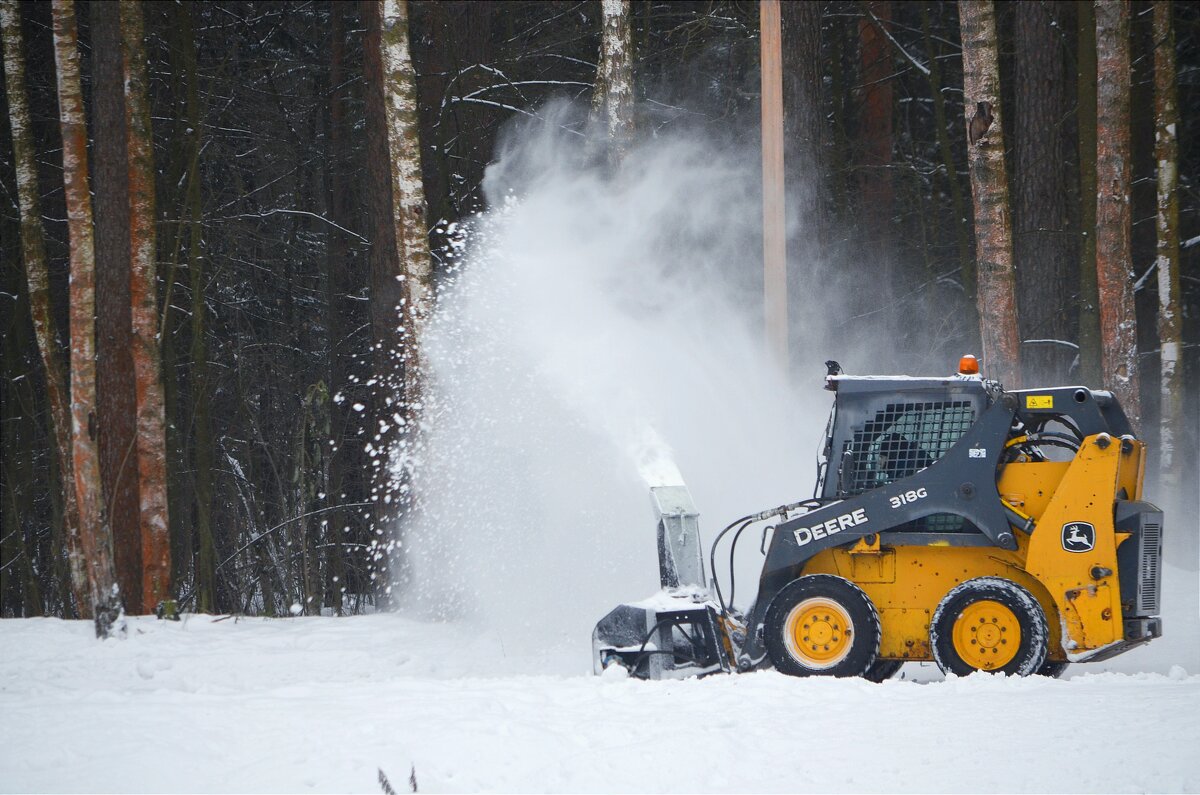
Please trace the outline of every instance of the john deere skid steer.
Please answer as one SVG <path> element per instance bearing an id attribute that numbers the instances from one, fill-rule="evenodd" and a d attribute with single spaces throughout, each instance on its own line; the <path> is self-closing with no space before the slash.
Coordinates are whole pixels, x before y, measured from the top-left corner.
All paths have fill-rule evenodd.
<path id="1" fill-rule="evenodd" d="M 744 517 L 725 528 L 712 543 L 706 582 L 696 511 L 685 486 L 652 489 L 657 512 L 662 593 L 644 602 L 622 605 L 601 620 L 592 636 L 597 673 L 615 665 L 645 679 L 771 667 L 791 675 L 864 676 L 877 682 L 894 674 L 905 661 L 935 661 L 943 671 L 960 675 L 979 670 L 1021 675 L 1060 673 L 1068 663 L 1103 660 L 1161 636 L 1159 612 L 1162 512 L 1141 498 L 1145 455 L 1114 395 L 1078 386 L 1005 392 L 1000 384 L 980 378 L 974 357 L 963 357 L 958 376 L 943 378 L 844 376 L 833 362 L 825 386 L 836 394 L 813 498 Z M 761 525 L 763 562 L 756 598 L 743 615 L 726 602 L 715 569 L 717 547 L 727 536 L 730 571 L 738 538 L 752 526 Z"/>

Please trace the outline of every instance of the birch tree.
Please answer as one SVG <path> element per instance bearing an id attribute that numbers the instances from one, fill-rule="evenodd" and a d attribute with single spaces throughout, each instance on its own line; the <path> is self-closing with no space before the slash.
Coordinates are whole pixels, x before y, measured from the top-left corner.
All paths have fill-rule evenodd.
<path id="1" fill-rule="evenodd" d="M 92 209 L 88 185 L 87 133 L 81 85 L 76 22 L 72 0 L 54 0 L 52 5 L 54 46 L 60 122 L 63 142 L 63 167 L 70 250 L 70 305 L 72 445 L 75 489 L 79 512 L 81 546 L 85 556 L 97 637 L 109 637 L 122 612 L 113 562 L 111 535 L 104 512 L 95 429 L 96 387 L 95 358 L 95 268 Z"/>
<path id="2" fill-rule="evenodd" d="M 41 215 L 36 165 L 27 91 L 19 6 L 16 0 L 0 0 L 0 23 L 3 29 L 5 84 L 17 181 L 22 254 L 37 345 L 45 373 L 50 414 L 64 504 L 63 522 L 69 565 L 72 594 L 82 617 L 89 617 L 91 608 L 82 548 L 79 536 L 79 514 L 74 484 L 74 470 L 72 453 L 70 393 L 59 352 L 59 335 L 50 304 L 50 285 Z"/>
<path id="3" fill-rule="evenodd" d="M 1180 463 L 1176 455 L 1176 432 L 1184 425 L 1182 351 L 1179 219 L 1177 131 L 1180 119 L 1177 99 L 1174 32 L 1172 22 L 1172 3 L 1168 0 L 1156 0 L 1153 5 L 1153 23 L 1156 127 L 1155 158 L 1157 165 L 1157 234 L 1158 332 L 1161 356 L 1161 423 L 1159 444 L 1162 485 L 1168 494 L 1178 490 Z"/>
<path id="4" fill-rule="evenodd" d="M 610 162 L 616 163 L 628 148 L 633 136 L 633 51 L 630 18 L 630 0 L 601 0 L 601 36 L 600 57 L 592 100 L 592 116 L 599 120 L 606 132 L 609 143 Z"/>
<path id="5" fill-rule="evenodd" d="M 132 350 L 137 396 L 137 466 L 139 479 L 143 590 L 144 606 L 151 609 L 168 598 L 171 567 L 167 491 L 165 409 L 160 366 L 161 356 L 156 264 L 155 179 L 142 8 L 140 0 L 120 0 L 120 17 L 124 62 L 125 109 L 128 146 L 128 175 L 131 260 L 130 288 L 133 341 Z"/>
<path id="6" fill-rule="evenodd" d="M 376 404 L 376 432 L 373 437 L 375 480 L 372 492 L 378 526 L 390 521 L 398 511 L 411 506 L 411 479 L 422 405 L 420 335 L 429 311 L 431 271 L 420 155 L 415 74 L 409 50 L 408 3 L 404 0 L 366 0 L 361 5 L 367 28 L 364 59 L 367 87 L 368 150 L 380 175 L 371 188 L 375 235 L 371 255 L 371 304 L 378 377 L 383 387 Z M 385 464 L 390 456 L 402 475 L 396 479 Z M 398 407 L 393 396 L 400 395 Z"/>
<path id="7" fill-rule="evenodd" d="M 1003 117 L 1001 111 L 997 37 L 994 7 L 991 0 L 960 0 L 959 7 L 963 55 L 965 120 L 968 133 L 968 162 L 974 207 L 977 269 L 977 301 L 984 368 L 989 377 L 999 380 L 1009 389 L 1020 387 L 1019 342 L 1008 184 L 1004 153 L 1005 149 Z"/>
<path id="8" fill-rule="evenodd" d="M 1136 319 L 1132 270 L 1131 214 L 1130 69 L 1129 9 L 1125 0 L 1097 0 L 1095 4 L 1098 80 L 1097 103 L 1097 180 L 1096 261 L 1104 387 L 1114 390 L 1135 429 L 1139 427 L 1140 413 Z"/>

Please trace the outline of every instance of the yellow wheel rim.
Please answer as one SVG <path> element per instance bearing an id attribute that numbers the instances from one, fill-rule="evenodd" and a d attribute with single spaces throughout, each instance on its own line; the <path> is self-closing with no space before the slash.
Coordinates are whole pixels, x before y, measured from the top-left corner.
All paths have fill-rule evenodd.
<path id="1" fill-rule="evenodd" d="M 785 623 L 785 639 L 788 650 L 792 657 L 806 667 L 817 670 L 831 668 L 844 659 L 851 650 L 853 635 L 853 624 L 847 611 L 835 601 L 820 596 L 801 601 L 788 613 Z"/>
<path id="2" fill-rule="evenodd" d="M 1011 609 L 1001 603 L 990 600 L 980 600 L 965 607 L 954 624 L 952 635 L 955 651 L 966 664 L 978 670 L 990 671 L 1002 668 L 1016 656 L 1021 642 L 1021 634 L 1019 621 Z"/>

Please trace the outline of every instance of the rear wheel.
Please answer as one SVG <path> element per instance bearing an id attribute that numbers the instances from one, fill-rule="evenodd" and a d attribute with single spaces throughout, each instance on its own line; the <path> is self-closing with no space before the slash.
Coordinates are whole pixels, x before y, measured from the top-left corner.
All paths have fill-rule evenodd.
<path id="1" fill-rule="evenodd" d="M 800 577 L 781 590 L 768 607 L 764 623 L 764 640 L 769 655 L 777 670 L 790 675 L 861 676 L 869 669 L 877 654 L 880 636 L 879 618 L 871 601 L 856 585 L 840 577 L 821 574 Z"/>
<path id="2" fill-rule="evenodd" d="M 964 582 L 950 591 L 938 606 L 931 621 L 930 638 L 933 655 L 940 669 L 947 674 L 966 675 L 978 670 L 1024 676 L 1037 673 L 1046 659 L 1048 633 L 1045 615 L 1037 601 L 1027 590 L 1013 582 L 1000 578 L 984 577 Z"/>

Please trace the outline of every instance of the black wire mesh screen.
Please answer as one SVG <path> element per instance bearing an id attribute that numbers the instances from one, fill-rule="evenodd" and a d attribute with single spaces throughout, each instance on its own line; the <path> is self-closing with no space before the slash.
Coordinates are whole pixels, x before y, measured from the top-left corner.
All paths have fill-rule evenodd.
<path id="1" fill-rule="evenodd" d="M 852 439 L 843 446 L 852 455 L 849 461 L 843 456 L 846 468 L 842 475 L 843 495 L 854 495 L 912 475 L 941 458 L 975 422 L 975 407 L 968 401 L 887 404 L 860 428 L 854 429 Z M 936 514 L 891 528 L 896 532 L 953 533 L 969 532 L 976 529 L 961 517 L 953 514 Z"/>
<path id="2" fill-rule="evenodd" d="M 937 402 L 888 404 L 860 428 L 854 429 L 852 438 L 843 447 L 851 453 L 851 459 L 848 463 L 843 452 L 842 461 L 850 465 L 842 473 L 843 495 L 855 495 L 912 475 L 939 460 L 975 421 L 975 409 L 970 401 Z"/>

